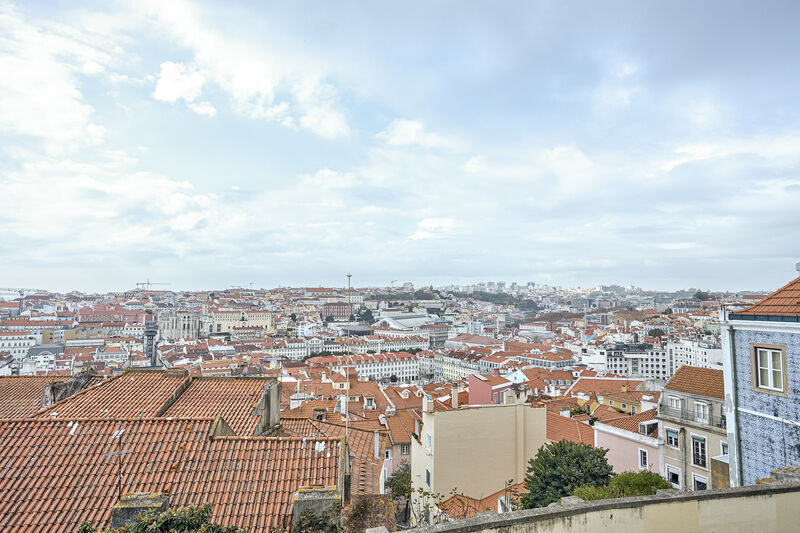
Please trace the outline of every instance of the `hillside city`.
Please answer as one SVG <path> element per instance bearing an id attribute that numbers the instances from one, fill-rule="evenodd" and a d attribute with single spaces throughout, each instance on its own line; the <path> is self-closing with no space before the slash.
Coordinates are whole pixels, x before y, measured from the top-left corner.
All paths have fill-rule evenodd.
<path id="1" fill-rule="evenodd" d="M 720 293 L 693 288 L 669 292 L 614 285 L 580 289 L 502 281 L 435 287 L 392 282 L 390 286 L 349 288 L 351 275 L 342 287 L 231 287 L 219 290 L 177 291 L 146 281 L 131 290 L 98 294 L 10 288 L 0 289 L 0 467 L 5 478 L 0 526 L 9 530 L 73 530 L 86 519 L 106 526 L 116 504 L 126 493 L 164 493 L 172 506 L 208 503 L 215 521 L 257 532 L 296 525 L 299 508 L 328 509 L 331 502 L 388 501 L 391 511 L 369 512 L 377 525 L 393 528 L 442 523 L 523 508 L 530 491 L 529 464 L 543 446 L 567 442 L 602 450 L 613 474 L 649 471 L 662 476 L 666 488 L 687 492 L 800 480 L 800 413 L 793 397 L 800 389 L 800 331 L 800 277 L 773 293 L 751 291 Z"/>

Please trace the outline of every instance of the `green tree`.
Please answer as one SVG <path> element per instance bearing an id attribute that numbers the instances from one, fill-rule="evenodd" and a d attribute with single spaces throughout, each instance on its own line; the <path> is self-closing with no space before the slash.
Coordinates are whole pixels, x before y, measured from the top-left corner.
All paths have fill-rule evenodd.
<path id="1" fill-rule="evenodd" d="M 563 440 L 555 443 L 549 443 L 539 448 L 536 457 L 530 460 L 525 480 L 525 487 L 530 493 L 522 495 L 521 502 L 523 508 L 543 507 L 573 493 L 579 486 L 603 486 L 608 484 L 612 470 L 606 458 L 607 449 L 593 447 L 585 444 Z"/>
<path id="2" fill-rule="evenodd" d="M 201 506 L 190 506 L 162 512 L 158 511 L 150 511 L 141 515 L 133 522 L 116 529 L 106 529 L 99 531 L 89 522 L 85 522 L 80 525 L 76 533 L 191 533 L 201 531 L 205 533 L 246 533 L 243 529 L 233 526 L 220 526 L 210 522 L 212 509 L 210 505 Z"/>
<path id="3" fill-rule="evenodd" d="M 658 328 L 654 328 L 648 331 L 648 336 L 653 337 L 660 338 L 666 335 L 666 334 L 662 329 Z"/>
<path id="4" fill-rule="evenodd" d="M 577 488 L 572 494 L 588 501 L 592 500 L 635 496 L 654 495 L 659 489 L 671 489 L 672 487 L 668 481 L 657 473 L 645 471 L 637 472 L 624 472 L 613 477 L 607 486 L 602 487 L 585 485 Z"/>
<path id="5" fill-rule="evenodd" d="M 711 294 L 707 291 L 697 290 L 693 297 L 695 300 L 704 301 L 711 300 L 712 298 Z"/>
<path id="6" fill-rule="evenodd" d="M 404 510 L 402 514 L 403 521 L 407 523 L 409 516 L 409 505 L 412 487 L 411 482 L 411 471 L 410 466 L 407 462 L 403 462 L 399 466 L 397 470 L 387 478 L 386 483 L 390 491 L 393 501 L 400 503 L 404 503 Z"/>
<path id="7" fill-rule="evenodd" d="M 372 310 L 366 309 L 361 316 L 361 320 L 367 324 L 371 324 L 375 322 L 375 320 L 371 311 Z"/>

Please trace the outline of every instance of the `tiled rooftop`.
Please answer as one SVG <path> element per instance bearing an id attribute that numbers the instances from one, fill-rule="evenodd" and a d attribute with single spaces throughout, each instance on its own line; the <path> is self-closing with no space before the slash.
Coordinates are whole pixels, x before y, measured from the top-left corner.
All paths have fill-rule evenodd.
<path id="1" fill-rule="evenodd" d="M 685 365 L 679 368 L 674 374 L 672 378 L 667 384 L 665 388 L 669 390 L 713 398 L 724 399 L 724 394 L 723 371 Z"/>
<path id="2" fill-rule="evenodd" d="M 189 376 L 160 371 L 138 370 L 129 370 L 115 377 L 102 381 L 99 385 L 91 387 L 52 405 L 38 414 L 38 418 L 74 419 L 79 418 L 115 418 L 152 417 L 157 415 L 159 411 L 187 380 Z"/>
<path id="3" fill-rule="evenodd" d="M 253 415 L 254 409 L 259 401 L 263 390 L 269 379 L 265 378 L 239 377 L 226 378 L 203 377 L 193 379 L 191 383 L 175 402 L 164 412 L 163 417 L 210 417 L 221 416 L 238 436 L 249 436 L 254 434 L 260 417 Z"/>
<path id="4" fill-rule="evenodd" d="M 731 314 L 731 318 L 736 318 L 736 315 L 760 315 L 783 316 L 800 316 L 800 276 L 766 297 L 757 303 L 744 309 Z"/>
<path id="5" fill-rule="evenodd" d="M 43 395 L 43 389 L 46 384 L 55 381 L 65 381 L 70 377 L 52 376 L 43 377 L 39 376 L 5 376 L 0 378 L 0 419 L 25 418 L 34 416 L 41 408 L 41 403 Z"/>
<path id="6" fill-rule="evenodd" d="M 384 450 L 391 446 L 384 431 L 379 433 L 379 458 L 374 458 L 374 431 L 363 430 L 332 423 L 317 421 L 304 418 L 300 419 L 282 419 L 281 424 L 284 430 L 290 434 L 299 438 L 344 438 L 347 428 L 347 439 L 350 453 L 354 455 L 352 463 L 352 476 L 351 489 L 353 494 L 374 494 L 379 493 L 379 481 L 383 459 Z"/>
<path id="7" fill-rule="evenodd" d="M 272 526 L 289 526 L 293 493 L 304 485 L 337 485 L 340 440 L 319 438 L 314 440 L 241 437 L 210 437 L 214 421 L 210 419 L 157 419 L 117 419 L 0 421 L 0 530 L 20 532 L 73 532 L 81 521 L 89 520 L 100 526 L 108 525 L 112 506 L 119 500 L 118 481 L 122 492 L 164 492 L 170 496 L 170 506 L 209 503 L 213 506 L 213 520 L 224 525 L 235 524 L 252 532 L 266 532 Z M 117 450 L 128 451 L 119 459 L 106 455 Z M 118 429 L 126 430 L 118 440 L 111 437 Z"/>
<path id="8" fill-rule="evenodd" d="M 594 431 L 592 427 L 580 421 L 548 411 L 546 421 L 546 432 L 547 440 L 553 442 L 564 440 L 592 445 L 594 444 Z"/>

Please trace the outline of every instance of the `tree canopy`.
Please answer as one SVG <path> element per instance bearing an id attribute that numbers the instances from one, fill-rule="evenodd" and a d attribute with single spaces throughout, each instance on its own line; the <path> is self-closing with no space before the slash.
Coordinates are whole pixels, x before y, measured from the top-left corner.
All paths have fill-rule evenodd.
<path id="1" fill-rule="evenodd" d="M 543 507 L 573 493 L 580 486 L 606 486 L 609 482 L 612 470 L 606 458 L 607 449 L 593 447 L 585 444 L 563 440 L 558 442 L 546 444 L 539 449 L 536 456 L 530 460 L 525 480 L 525 486 L 529 493 L 521 495 L 521 503 L 523 508 Z"/>
<path id="2" fill-rule="evenodd" d="M 654 495 L 660 489 L 671 489 L 672 487 L 668 481 L 656 472 L 644 471 L 635 472 L 624 472 L 613 477 L 607 486 L 580 486 L 572 494 L 588 501 L 591 500 L 649 495 Z"/>
<path id="3" fill-rule="evenodd" d="M 119 528 L 98 530 L 89 522 L 82 523 L 76 533 L 193 533 L 197 532 L 210 533 L 246 533 L 243 529 L 233 526 L 220 526 L 210 522 L 212 509 L 210 505 L 201 506 L 189 506 L 172 510 L 163 511 L 150 511 L 141 515 L 134 521 Z"/>

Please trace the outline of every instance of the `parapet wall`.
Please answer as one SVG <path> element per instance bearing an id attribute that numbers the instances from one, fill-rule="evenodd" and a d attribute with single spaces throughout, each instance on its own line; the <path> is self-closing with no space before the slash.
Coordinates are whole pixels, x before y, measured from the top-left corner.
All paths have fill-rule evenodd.
<path id="1" fill-rule="evenodd" d="M 469 519 L 408 530 L 417 533 L 462 533 L 471 532 L 494 533 L 592 533 L 597 532 L 620 533 L 724 533 L 746 531 L 765 533 L 776 533 L 800 530 L 800 483 L 771 484 L 693 492 L 679 492 L 649 496 L 593 501 L 499 514 L 489 513 Z"/>

